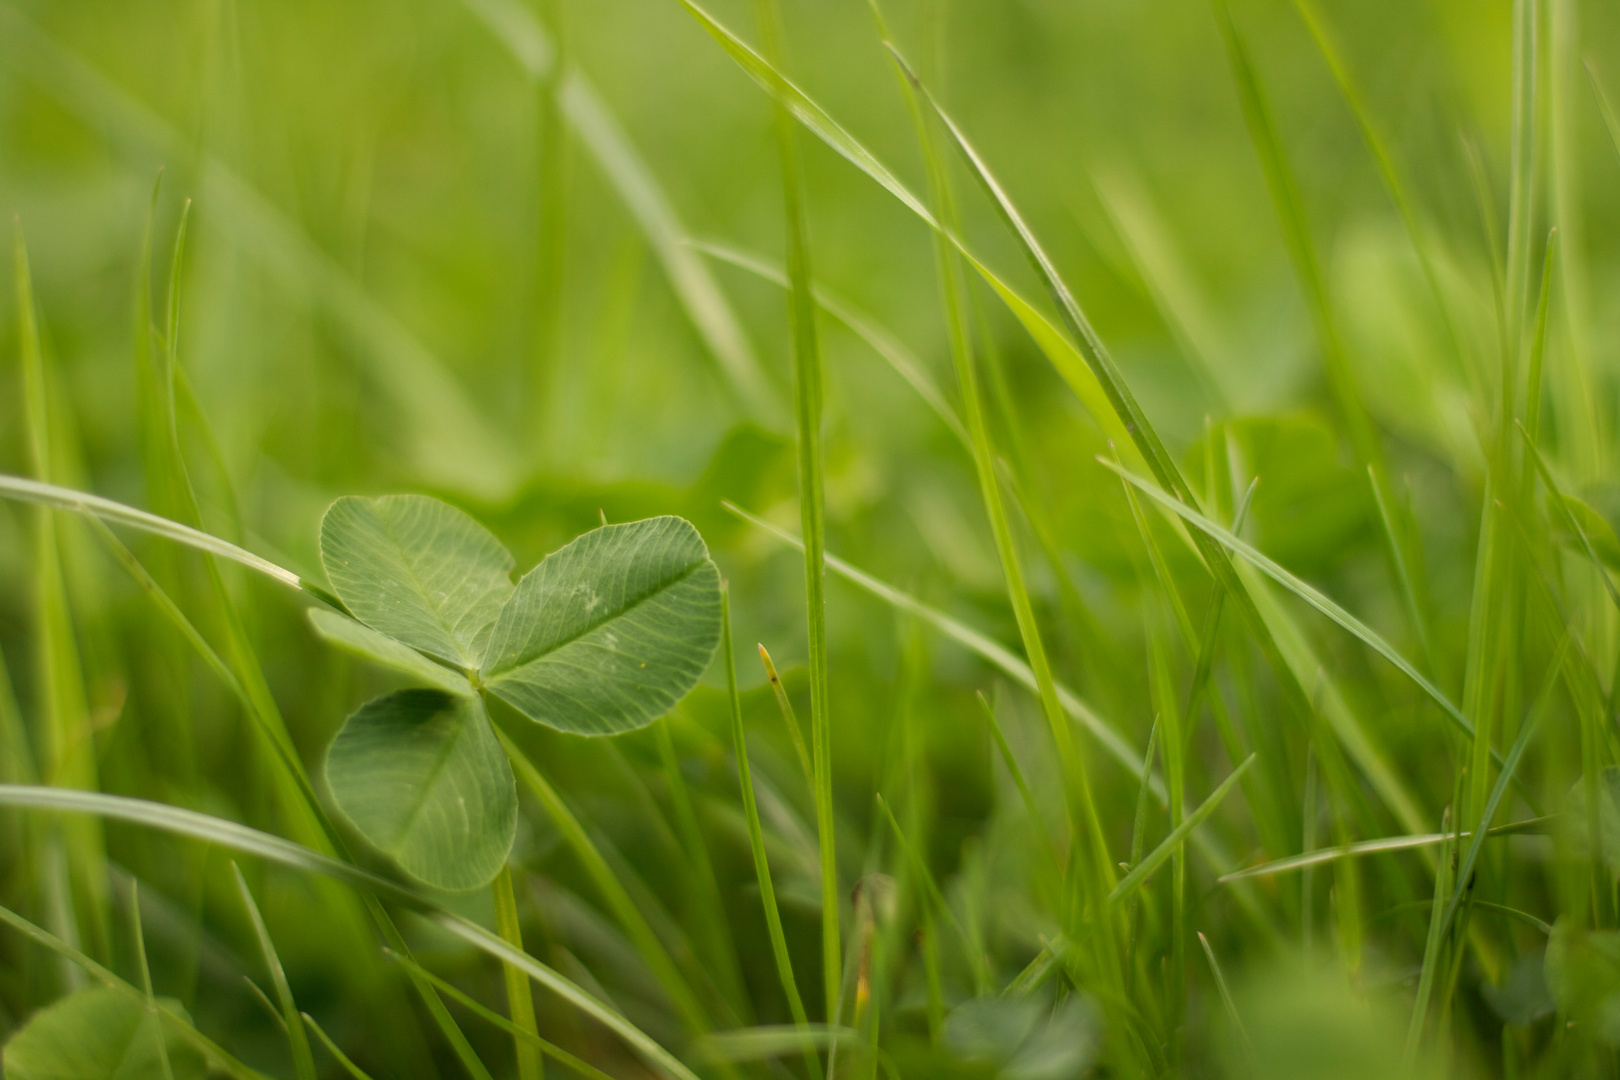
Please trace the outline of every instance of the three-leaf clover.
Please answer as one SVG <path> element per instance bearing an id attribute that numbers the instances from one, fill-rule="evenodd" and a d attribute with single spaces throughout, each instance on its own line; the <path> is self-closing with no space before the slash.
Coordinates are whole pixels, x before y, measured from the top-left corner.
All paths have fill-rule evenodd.
<path id="1" fill-rule="evenodd" d="M 644 726 L 661 717 L 693 686 L 712 657 L 720 636 L 719 574 L 695 528 L 678 517 L 661 517 L 595 529 L 549 555 L 513 586 L 513 558 L 493 536 L 467 514 L 437 499 L 403 494 L 374 499 L 344 497 L 330 507 L 321 525 L 321 557 L 332 589 L 354 618 L 317 608 L 309 614 L 316 631 L 333 643 L 405 673 L 423 685 L 370 700 L 349 717 L 328 750 L 326 776 L 337 807 L 358 831 L 410 875 L 435 887 L 458 890 L 483 886 L 498 873 L 510 850 L 518 811 L 513 775 L 486 712 L 484 694 L 493 694 L 543 726 L 581 735 L 613 735 Z"/>

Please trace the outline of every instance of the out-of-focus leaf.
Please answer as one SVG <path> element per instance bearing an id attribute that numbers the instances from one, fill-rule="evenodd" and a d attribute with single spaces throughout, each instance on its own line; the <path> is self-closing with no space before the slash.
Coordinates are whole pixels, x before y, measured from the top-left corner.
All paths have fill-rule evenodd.
<path id="1" fill-rule="evenodd" d="M 1070 997 L 1055 1006 L 1036 997 L 1000 997 L 970 1000 L 956 1007 L 945 1019 L 943 1032 L 947 1046 L 961 1059 L 996 1064 L 998 1076 L 1011 1080 L 1065 1080 L 1082 1075 L 1094 1062 L 1101 1043 L 1101 1033 L 1094 1009 L 1085 998 Z"/>
<path id="2" fill-rule="evenodd" d="M 1230 1046 L 1230 1076 L 1252 1076 L 1262 1080 L 1361 1080 L 1402 1075 L 1403 1018 L 1327 976 L 1286 975 L 1286 966 L 1267 968 L 1270 974 L 1238 995 L 1250 1040 Z M 1415 1079 L 1443 1075 L 1421 1057 L 1408 1075 Z"/>
<path id="3" fill-rule="evenodd" d="M 6 1044 L 3 1054 L 4 1075 L 11 1080 L 142 1080 L 169 1075 L 175 1080 L 202 1080 L 206 1072 L 205 1060 L 197 1050 L 171 1032 L 164 1032 L 159 1017 L 128 997 L 112 989 L 98 986 L 79 991 L 39 1011 Z M 162 1005 L 178 1013 L 184 1013 L 178 1002 L 164 999 Z M 168 1073 L 164 1073 L 163 1056 L 168 1058 Z"/>
<path id="4" fill-rule="evenodd" d="M 1548 942 L 1544 968 L 1545 981 L 1560 1009 L 1597 1040 L 1611 1046 L 1620 1045 L 1620 930 L 1597 931 L 1580 928 L 1566 919 L 1559 919 Z"/>
<path id="5" fill-rule="evenodd" d="M 532 719 L 560 730 L 589 735 L 610 735 L 642 727 L 663 715 L 694 685 L 712 656 L 720 637 L 719 574 L 700 535 L 687 521 L 669 516 L 593 530 L 550 555 L 522 579 L 494 626 L 482 674 L 490 690 Z"/>
<path id="6" fill-rule="evenodd" d="M 1509 968 L 1501 985 L 1485 984 L 1481 986 L 1482 995 L 1499 1017 L 1507 1023 L 1525 1027 L 1555 1011 L 1557 1005 L 1548 986 L 1544 970 L 1544 957 L 1539 955 L 1525 955 L 1517 958 Z"/>
<path id="7" fill-rule="evenodd" d="M 467 514 L 439 500 L 419 495 L 398 495 L 372 499 L 346 496 L 333 503 L 322 520 L 320 546 L 323 565 L 336 593 L 356 617 L 379 632 L 463 668 L 477 669 L 482 652 L 480 633 L 492 624 L 512 590 L 510 575 L 514 560 L 497 539 Z"/>
<path id="8" fill-rule="evenodd" d="M 517 804 L 514 777 L 478 697 L 455 697 L 438 690 L 402 690 L 368 702 L 350 717 L 327 752 L 327 779 L 339 808 L 367 840 L 394 859 L 407 873 L 438 889 L 467 890 L 489 883 L 504 864 L 515 835 Z"/>

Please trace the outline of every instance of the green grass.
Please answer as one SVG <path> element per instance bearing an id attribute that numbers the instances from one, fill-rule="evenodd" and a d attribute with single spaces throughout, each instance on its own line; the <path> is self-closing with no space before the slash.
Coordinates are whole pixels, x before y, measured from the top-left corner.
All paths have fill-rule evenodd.
<path id="1" fill-rule="evenodd" d="M 0 0 L 0 197 L 14 252 L 0 317 L 0 1032 L 6 1075 L 28 1080 L 54 1052 L 118 1056 L 161 1078 L 508 1077 L 1502 1077 L 1620 1076 L 1620 733 L 1620 483 L 1616 445 L 1620 16 L 1582 0 L 1039 3 L 548 0 L 78 5 Z M 664 577 L 603 615 L 592 591 L 656 563 Z"/>

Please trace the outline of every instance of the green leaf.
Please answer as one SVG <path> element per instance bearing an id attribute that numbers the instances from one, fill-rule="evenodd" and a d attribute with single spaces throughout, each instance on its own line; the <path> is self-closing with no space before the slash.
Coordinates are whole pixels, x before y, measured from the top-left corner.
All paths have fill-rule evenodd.
<path id="1" fill-rule="evenodd" d="M 35 1014 L 6 1044 L 3 1054 L 4 1075 L 12 1080 L 138 1080 L 163 1075 L 161 1055 L 165 1049 L 174 1080 L 203 1080 L 206 1062 L 197 1050 L 171 1033 L 160 1047 L 160 1024 L 158 1017 L 127 996 L 107 987 L 92 987 L 63 998 Z M 170 1000 L 162 1004 L 176 1012 L 182 1012 L 178 1003 Z"/>
<path id="2" fill-rule="evenodd" d="M 309 620 L 318 634 L 329 642 L 350 652 L 421 680 L 437 688 L 459 696 L 470 696 L 474 694 L 473 686 L 464 676 L 430 660 L 418 652 L 361 623 L 337 613 L 313 607 L 308 613 Z"/>
<path id="3" fill-rule="evenodd" d="M 661 717 L 693 686 L 713 655 L 720 636 L 719 573 L 695 527 L 682 519 L 668 516 L 594 529 L 549 556 L 523 578 L 494 626 L 482 674 L 488 689 L 535 721 L 557 729 L 584 735 L 611 735 L 641 727 Z"/>
<path id="4" fill-rule="evenodd" d="M 410 875 L 436 888 L 465 891 L 489 883 L 503 866 L 514 838 L 517 813 L 515 783 L 508 762 L 493 734 L 480 698 L 456 697 L 437 690 L 403 690 L 372 700 L 351 715 L 327 752 L 327 778 L 338 807 L 368 841 L 393 858 Z"/>
<path id="5" fill-rule="evenodd" d="M 464 512 L 429 496 L 401 495 L 374 499 L 347 497 L 335 501 L 321 521 L 321 560 L 337 594 L 357 619 L 392 638 L 463 668 L 477 669 L 482 654 L 479 633 L 493 623 L 511 592 L 512 557 L 491 534 Z"/>

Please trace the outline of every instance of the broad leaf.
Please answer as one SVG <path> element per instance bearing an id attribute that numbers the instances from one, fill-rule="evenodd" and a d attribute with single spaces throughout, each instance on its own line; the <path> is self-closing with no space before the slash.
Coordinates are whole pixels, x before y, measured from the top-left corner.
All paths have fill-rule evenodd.
<path id="1" fill-rule="evenodd" d="M 328 509 L 321 526 L 321 558 L 329 579 L 345 606 L 361 621 L 381 633 L 462 668 L 477 669 L 481 654 L 479 634 L 493 622 L 511 592 L 512 558 L 495 537 L 465 513 L 441 501 L 424 496 L 402 495 L 376 498 L 341 497 Z"/>
<path id="2" fill-rule="evenodd" d="M 357 621 L 332 611 L 312 607 L 308 613 L 311 624 L 320 636 L 340 648 L 411 676 L 432 686 L 460 696 L 471 696 L 474 692 L 472 685 L 464 676 L 429 659 L 420 653 Z"/>
<path id="3" fill-rule="evenodd" d="M 626 524 L 605 526 L 584 535 L 547 557 L 523 578 L 495 624 L 482 673 L 488 689 L 539 723 L 565 731 L 589 735 L 611 735 L 643 726 L 662 716 L 693 686 L 713 655 L 720 636 L 719 574 L 695 528 L 678 517 L 662 517 Z"/>
<path id="4" fill-rule="evenodd" d="M 489 883 L 503 866 L 513 841 L 517 814 L 516 790 L 511 769 L 492 731 L 480 698 L 455 696 L 436 690 L 402 690 L 370 701 L 350 716 L 327 752 L 327 779 L 338 807 L 364 837 L 415 878 L 440 889 L 467 890 Z"/>
<path id="5" fill-rule="evenodd" d="M 201 1080 L 207 1070 L 202 1055 L 171 1031 L 163 1032 L 163 1022 L 140 1003 L 108 987 L 92 987 L 67 996 L 35 1014 L 6 1044 L 3 1054 L 3 1073 L 10 1080 L 141 1080 L 168 1075 L 175 1080 Z M 165 1007 L 181 1013 L 179 1002 L 163 1000 Z M 164 1072 L 162 1054 L 167 1055 L 169 1072 Z"/>

